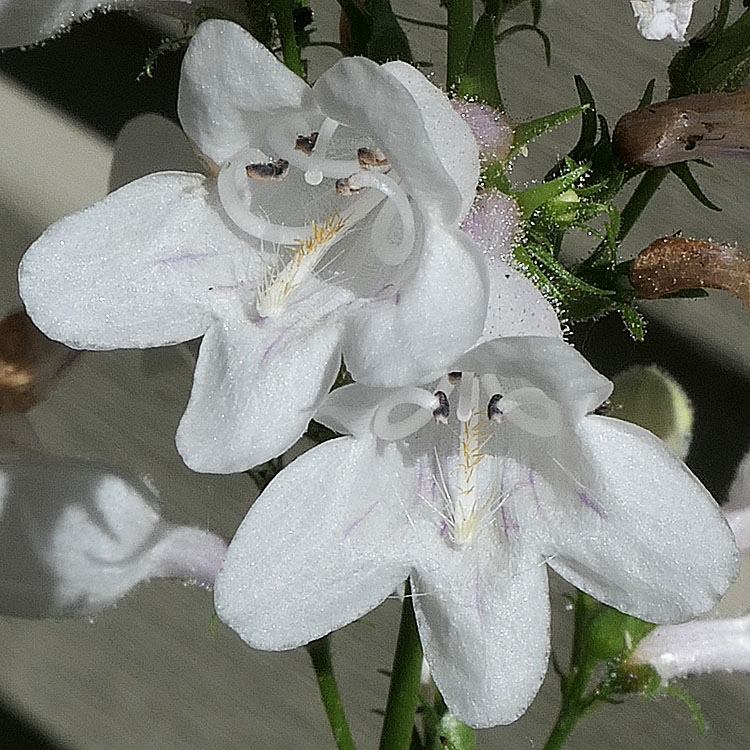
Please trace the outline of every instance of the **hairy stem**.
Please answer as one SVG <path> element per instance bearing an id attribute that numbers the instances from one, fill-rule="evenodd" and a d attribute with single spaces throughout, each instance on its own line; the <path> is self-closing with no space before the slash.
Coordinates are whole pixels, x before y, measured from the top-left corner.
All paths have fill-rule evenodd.
<path id="1" fill-rule="evenodd" d="M 474 24 L 473 19 L 473 0 L 446 0 L 448 18 L 447 27 L 447 77 L 446 84 L 449 91 L 457 87 L 472 40 Z"/>

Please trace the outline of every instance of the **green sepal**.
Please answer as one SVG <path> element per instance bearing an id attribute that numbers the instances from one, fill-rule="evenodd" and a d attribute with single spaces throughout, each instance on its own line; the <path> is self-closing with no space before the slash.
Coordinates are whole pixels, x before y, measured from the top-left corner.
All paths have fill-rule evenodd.
<path id="1" fill-rule="evenodd" d="M 635 645 L 653 629 L 655 625 L 625 614 L 607 605 L 600 604 L 582 630 L 580 644 L 593 657 L 602 661 L 607 661 L 629 654 Z"/>
<path id="2" fill-rule="evenodd" d="M 510 160 L 527 144 L 542 134 L 589 110 L 590 104 L 585 103 L 580 105 L 562 110 L 515 126 L 513 134 L 513 140 L 508 158 Z"/>
<path id="3" fill-rule="evenodd" d="M 505 194 L 510 195 L 513 193 L 513 188 L 507 173 L 505 163 L 497 162 L 492 162 L 483 169 L 480 182 L 484 190 L 491 189 L 496 189 Z"/>
<path id="4" fill-rule="evenodd" d="M 459 96 L 473 99 L 486 104 L 498 110 L 503 111 L 503 104 L 497 78 L 497 69 L 495 57 L 494 26 L 493 16 L 485 12 L 477 22 L 460 78 L 458 89 Z"/>
<path id="5" fill-rule="evenodd" d="M 700 187 L 691 172 L 687 162 L 680 162 L 675 164 L 670 165 L 670 169 L 673 173 L 685 186 L 688 190 L 701 204 L 714 211 L 721 212 L 722 208 L 713 203 L 705 194 Z"/>
<path id="6" fill-rule="evenodd" d="M 676 685 L 666 685 L 661 688 L 661 692 L 665 695 L 676 698 L 682 702 L 688 709 L 696 725 L 696 729 L 700 735 L 706 735 L 706 725 L 705 720 L 698 704 L 688 693 Z"/>
<path id="7" fill-rule="evenodd" d="M 528 219 L 534 211 L 548 201 L 552 200 L 574 186 L 576 182 L 584 176 L 589 169 L 589 165 L 585 164 L 575 168 L 559 177 L 525 189 L 512 194 L 518 205 L 522 218 Z"/>
<path id="8" fill-rule="evenodd" d="M 638 310 L 631 304 L 626 304 L 616 308 L 628 332 L 635 341 L 642 342 L 645 340 L 646 328 L 646 323 L 644 318 Z"/>
<path id="9" fill-rule="evenodd" d="M 476 750 L 476 734 L 474 730 L 461 722 L 451 712 L 446 712 L 440 719 L 436 727 L 433 744 L 427 750 Z"/>

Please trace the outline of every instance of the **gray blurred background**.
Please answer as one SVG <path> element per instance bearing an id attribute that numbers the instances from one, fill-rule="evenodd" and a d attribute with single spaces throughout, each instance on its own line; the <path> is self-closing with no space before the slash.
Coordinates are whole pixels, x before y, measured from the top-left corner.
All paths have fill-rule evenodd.
<path id="1" fill-rule="evenodd" d="M 95 621 L 35 622 L 0 618 L 0 747 L 84 750 L 247 748 L 327 750 L 333 746 L 305 652 L 276 654 L 251 651 L 220 623 L 212 627 L 211 594 L 174 583 L 160 582 L 141 589 Z M 162 31 L 122 14 L 103 15 L 38 49 L 0 53 L 0 313 L 16 308 L 15 267 L 25 247 L 52 221 L 105 195 L 116 133 L 133 115 L 153 111 L 174 119 L 179 54 L 162 58 L 155 79 L 137 80 L 149 49 L 158 44 Z M 174 432 L 188 396 L 192 373 L 183 351 L 167 349 L 89 354 L 31 418 L 45 446 L 56 454 L 93 456 L 149 474 L 161 492 L 165 516 L 231 536 L 255 495 L 252 483 L 246 476 L 220 477 L 193 474 L 182 465 L 173 445 Z M 737 461 L 749 446 L 750 317 L 739 302 L 718 292 L 706 300 L 674 300 L 650 304 L 646 309 L 652 320 L 646 345 L 633 344 L 615 317 L 574 331 L 575 342 L 599 369 L 611 375 L 634 361 L 657 362 L 680 380 L 696 406 L 696 435 L 688 463 L 720 499 Z M 499 50 L 503 93 L 509 115 L 518 122 L 577 103 L 572 75 L 582 73 L 611 126 L 624 111 L 634 108 L 649 78 L 657 76 L 657 98 L 666 93 L 665 66 L 678 47 L 673 42 L 649 43 L 638 37 L 627 0 L 546 0 L 541 26 L 552 38 L 552 66 L 546 69 L 541 43 L 533 33 L 513 35 Z M 575 732 L 569 748 L 733 749 L 750 746 L 750 676 L 732 675 L 692 679 L 686 686 L 704 709 L 710 732 L 699 738 L 686 709 L 674 699 L 645 703 L 636 698 L 599 711 Z M 750 163 L 724 162 L 715 170 L 695 170 L 710 198 L 725 209 L 717 215 L 702 207 L 675 181 L 668 181 L 627 241 L 628 256 L 658 237 L 680 231 L 748 246 Z M 378 611 L 334 636 L 335 659 L 352 728 L 362 750 L 376 747 L 388 680 L 376 670 L 390 668 L 399 604 L 387 601 Z M 514 725 L 480 733 L 479 747 L 512 750 L 542 747 L 558 706 L 557 679 L 551 674 L 529 713 Z M 515 181 L 539 177 L 576 140 L 578 124 L 572 123 L 538 140 L 528 159 L 516 162 Z M 441 83 L 444 40 L 439 32 L 404 24 L 417 59 L 435 65 L 427 70 Z M 555 649 L 564 664 L 571 617 L 562 583 L 553 583 Z M 148 120 L 130 134 L 142 147 L 122 169 L 135 173 L 153 158 L 161 127 Z M 335 39 L 338 8 L 334 0 L 312 0 L 318 40 Z M 395 9 L 407 15 L 444 23 L 438 0 L 394 0 Z M 335 51 L 319 48 L 308 51 L 314 73 L 338 59 Z M 711 15 L 711 0 L 699 0 L 693 30 Z M 529 22 L 529 10 L 524 6 L 511 14 L 512 21 Z M 750 591 L 734 595 L 750 608 Z"/>

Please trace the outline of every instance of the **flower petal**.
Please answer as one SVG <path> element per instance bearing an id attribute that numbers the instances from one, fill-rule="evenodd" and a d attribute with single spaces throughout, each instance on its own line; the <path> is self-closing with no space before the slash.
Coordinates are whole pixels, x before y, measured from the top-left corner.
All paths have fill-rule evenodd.
<path id="1" fill-rule="evenodd" d="M 550 555 L 549 564 L 564 577 L 599 600 L 650 622 L 678 622 L 702 614 L 712 608 L 737 574 L 739 561 L 732 533 L 715 501 L 692 474 L 655 436 L 641 428 L 623 421 L 594 415 L 582 419 L 577 430 L 590 471 L 582 471 L 575 481 L 575 489 L 566 493 L 560 485 L 539 493 L 544 508 Z"/>
<path id="2" fill-rule="evenodd" d="M 368 59 L 348 57 L 341 60 L 321 75 L 314 85 L 313 94 L 321 110 L 328 116 L 370 136 L 383 150 L 401 179 L 406 190 L 417 202 L 425 213 L 437 213 L 443 222 L 452 223 L 461 218 L 465 199 L 456 183 L 446 170 L 433 145 L 428 127 L 413 95 L 395 76 Z M 455 113 L 451 112 L 451 121 L 456 123 L 457 132 L 463 133 L 466 126 Z"/>
<path id="3" fill-rule="evenodd" d="M 469 126 L 455 109 L 442 91 L 433 84 L 419 71 L 411 65 L 401 61 L 392 61 L 381 67 L 395 77 L 409 92 L 420 110 L 427 134 L 433 147 L 445 170 L 454 180 L 462 198 L 461 217 L 467 214 L 476 196 L 476 191 L 479 174 L 479 161 L 478 146 Z"/>
<path id="4" fill-rule="evenodd" d="M 316 409 L 334 381 L 340 365 L 341 317 L 335 315 L 329 320 L 317 320 L 313 317 L 304 324 L 302 320 L 266 319 L 261 325 L 248 321 L 241 310 L 235 315 L 226 312 L 208 331 L 201 344 L 190 400 L 177 432 L 177 447 L 186 464 L 196 472 L 231 473 L 245 470 L 281 454 L 301 437 Z M 335 293 L 328 287 L 324 292 Z"/>
<path id="5" fill-rule="evenodd" d="M 481 331 L 487 308 L 487 269 L 473 242 L 461 230 L 449 230 L 433 225 L 427 227 L 424 242 L 424 255 L 417 271 L 395 296 L 366 304 L 350 328 L 344 355 L 347 366 L 356 380 L 372 385 L 400 386 L 443 373 L 461 353 L 473 345 Z"/>
<path id="6" fill-rule="evenodd" d="M 276 477 L 252 507 L 234 537 L 216 582 L 215 599 L 217 615 L 252 647 L 274 650 L 290 649 L 312 641 L 360 617 L 383 601 L 409 574 L 407 519 L 383 490 L 383 479 L 391 472 L 384 459 L 378 457 L 373 439 L 344 438 L 330 441 L 303 454 Z"/>
<path id="7" fill-rule="evenodd" d="M 394 389 L 382 388 L 374 388 L 356 383 L 335 389 L 330 393 L 316 413 L 315 419 L 330 429 L 343 434 L 362 435 L 372 432 L 371 427 L 372 418 L 379 404 L 389 396 L 394 393 Z"/>
<path id="8" fill-rule="evenodd" d="M 237 24 L 219 20 L 210 20 L 201 24 L 191 41 L 182 65 L 178 104 L 179 119 L 186 134 L 195 141 L 200 150 L 220 165 L 249 143 L 260 146 L 270 119 L 291 108 L 299 108 L 309 88 L 305 82 L 287 68 L 266 48 Z"/>
<path id="9" fill-rule="evenodd" d="M 555 310 L 533 282 L 501 260 L 488 258 L 489 297 L 488 310 L 483 331 L 476 345 L 498 338 L 516 336 L 533 336 L 563 338 L 559 320 Z"/>
<path id="10" fill-rule="evenodd" d="M 19 272 L 19 289 L 29 314 L 42 332 L 75 348 L 104 349 L 157 346 L 187 340 L 203 334 L 210 322 L 211 287 L 239 283 L 238 274 L 253 274 L 255 261 L 248 244 L 225 225 L 214 195 L 201 175 L 173 172 L 150 175 L 129 184 L 88 209 L 56 222 L 32 245 L 23 258 Z"/>
<path id="11" fill-rule="evenodd" d="M 497 373 L 507 378 L 522 378 L 542 389 L 552 398 L 567 408 L 570 417 L 579 418 L 600 405 L 611 394 L 612 386 L 610 381 L 595 370 L 575 349 L 558 338 L 531 336 L 519 336 L 498 339 L 481 344 L 459 359 L 455 366 L 456 370 L 484 373 Z"/>
<path id="12" fill-rule="evenodd" d="M 631 5 L 638 22 L 638 30 L 645 39 L 652 40 L 661 40 L 670 37 L 676 41 L 683 41 L 685 33 L 691 19 L 693 7 L 695 0 L 631 0 Z"/>
<path id="13" fill-rule="evenodd" d="M 92 614 L 114 603 L 137 584 L 152 577 L 182 577 L 199 579 L 204 583 L 211 583 L 224 553 L 224 542 L 208 532 L 173 526 L 163 521 L 153 506 L 154 494 L 141 480 L 93 462 L 57 458 L 35 453 L 4 455 L 0 460 L 0 610 L 5 614 L 33 617 Z"/>
<path id="14" fill-rule="evenodd" d="M 549 649 L 549 604 L 546 569 L 533 555 L 519 556 L 511 566 L 502 549 L 485 538 L 468 549 L 453 550 L 435 534 L 435 542 L 428 558 L 419 561 L 417 573 L 413 577 L 414 605 L 423 648 L 433 677 L 449 708 L 459 719 L 473 727 L 486 727 L 513 722 L 524 712 L 537 693 L 546 672 Z"/>

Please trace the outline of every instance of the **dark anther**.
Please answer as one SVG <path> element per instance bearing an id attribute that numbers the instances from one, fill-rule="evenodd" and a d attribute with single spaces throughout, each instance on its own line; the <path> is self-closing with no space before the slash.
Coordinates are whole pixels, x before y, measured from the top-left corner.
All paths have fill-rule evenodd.
<path id="1" fill-rule="evenodd" d="M 448 380 L 450 384 L 455 385 L 461 381 L 462 373 L 459 371 L 456 371 L 448 373 Z"/>
<path id="2" fill-rule="evenodd" d="M 502 394 L 495 394 L 489 399 L 487 410 L 487 417 L 489 421 L 498 421 L 503 414 L 502 410 L 499 408 L 498 404 L 502 398 Z"/>
<path id="3" fill-rule="evenodd" d="M 363 188 L 352 187 L 351 178 L 340 178 L 336 180 L 335 187 L 335 192 L 340 195 L 350 196 L 351 195 L 362 192 Z"/>
<path id="4" fill-rule="evenodd" d="M 246 165 L 245 169 L 247 176 L 253 179 L 261 181 L 280 181 L 287 175 L 289 168 L 289 162 L 283 159 L 276 159 L 266 163 L 257 163 Z"/>
<path id="5" fill-rule="evenodd" d="M 433 415 L 436 420 L 442 423 L 447 423 L 450 412 L 450 407 L 448 399 L 446 395 L 443 391 L 436 391 L 434 395 L 438 400 L 438 407 L 433 410 Z"/>
<path id="6" fill-rule="evenodd" d="M 295 144 L 295 150 L 299 150 L 307 155 L 311 154 L 318 138 L 318 132 L 314 132 L 309 135 L 298 135 Z"/>
<path id="7" fill-rule="evenodd" d="M 357 152 L 357 157 L 360 167 L 364 169 L 379 168 L 388 167 L 390 164 L 384 153 L 378 149 L 359 148 Z"/>

